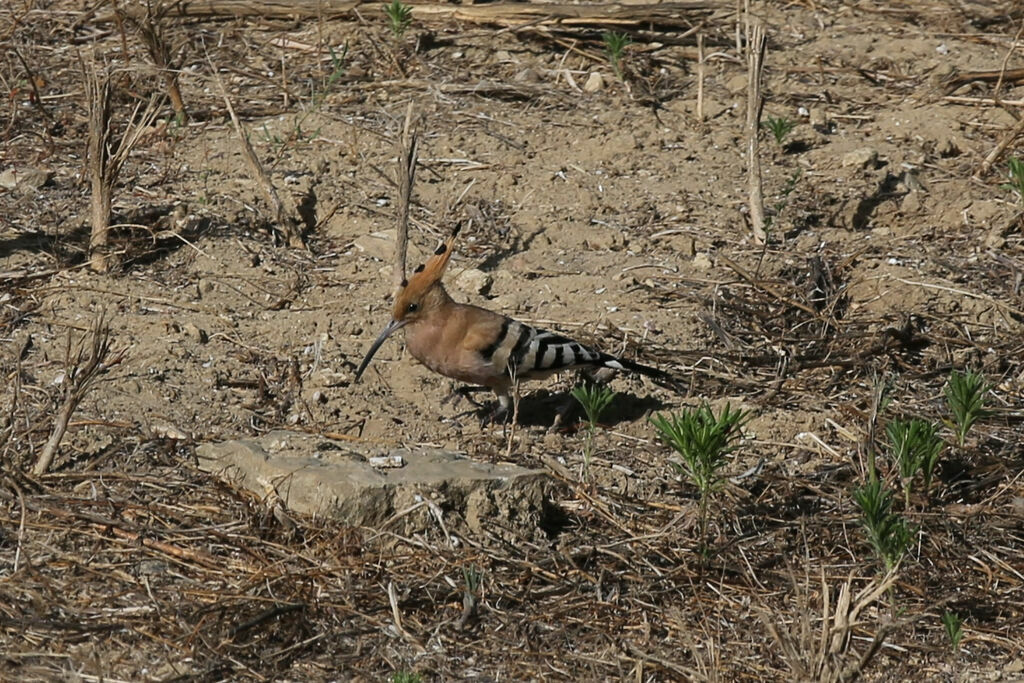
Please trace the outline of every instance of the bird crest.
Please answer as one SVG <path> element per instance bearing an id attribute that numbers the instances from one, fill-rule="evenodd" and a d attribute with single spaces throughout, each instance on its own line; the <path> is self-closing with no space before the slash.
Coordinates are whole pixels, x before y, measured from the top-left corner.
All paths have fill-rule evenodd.
<path id="1" fill-rule="evenodd" d="M 446 241 L 439 245 L 432 256 L 424 263 L 418 266 L 410 277 L 404 280 L 396 296 L 394 310 L 396 319 L 401 318 L 408 308 L 409 303 L 417 300 L 425 293 L 441 281 L 453 252 L 453 246 L 461 228 L 461 223 L 456 225 L 453 231 Z"/>

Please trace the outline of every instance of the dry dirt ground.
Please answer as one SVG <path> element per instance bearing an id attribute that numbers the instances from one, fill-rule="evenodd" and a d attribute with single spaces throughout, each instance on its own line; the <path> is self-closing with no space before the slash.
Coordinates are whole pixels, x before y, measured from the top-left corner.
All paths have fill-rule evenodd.
<path id="1" fill-rule="evenodd" d="M 191 118 L 177 121 L 167 101 L 121 172 L 113 197 L 115 268 L 101 275 L 88 269 L 89 197 L 84 65 L 111 73 L 115 133 L 139 103 L 167 91 L 134 18 L 112 14 L 112 3 L 16 0 L 1 7 L 0 180 L 0 678 L 26 680 L 382 680 L 405 673 L 431 680 L 808 680 L 1019 680 L 1024 674 L 1024 324 L 1022 197 L 1007 186 L 1009 158 L 1024 156 L 1022 12 L 1014 2 L 752 2 L 752 13 L 768 27 L 763 116 L 796 124 L 780 143 L 763 128 L 759 148 L 770 240 L 764 248 L 751 237 L 746 146 L 747 69 L 731 1 L 627 9 L 625 18 L 564 21 L 504 14 L 529 5 L 418 5 L 406 34 L 394 38 L 378 5 L 293 16 L 238 2 L 227 15 L 165 16 L 156 21 Z M 420 141 L 410 238 L 416 254 L 429 253 L 457 220 L 469 220 L 447 280 L 453 295 L 675 373 L 684 387 L 675 393 L 633 376 L 612 379 L 617 398 L 597 428 L 588 464 L 578 412 L 557 430 L 546 429 L 577 379 L 568 375 L 525 390 L 516 431 L 481 426 L 465 405 L 441 404 L 455 385 L 420 366 L 391 340 L 358 385 L 353 370 L 388 317 L 398 139 L 409 102 L 419 118 Z M 492 531 L 469 535 L 458 516 L 424 517 L 422 527 L 404 535 L 290 513 L 269 493 L 253 494 L 195 467 L 196 445 L 278 429 L 318 433 L 327 444 L 428 445 L 551 471 L 549 510 L 539 529 L 494 519 Z M 884 448 L 884 425 L 896 417 L 948 418 L 942 391 L 952 368 L 984 372 L 990 412 L 958 447 L 949 429 L 931 495 L 893 503 L 915 535 L 892 581 L 884 583 L 851 492 L 865 481 L 869 454 L 895 490 L 897 473 Z M 711 505 L 707 548 L 698 533 L 696 489 L 678 476 L 646 416 L 697 404 L 702 398 L 753 413 Z M 112 363 L 90 385 L 45 476 L 31 475 L 74 376 L 68 364 L 100 314 L 109 322 Z M 307 249 L 284 246 L 228 118 L 217 73 L 275 187 L 300 214 Z M 630 33 L 617 77 L 600 38 L 605 29 Z M 940 618 L 948 611 L 963 618 L 963 640 L 954 652 Z"/>

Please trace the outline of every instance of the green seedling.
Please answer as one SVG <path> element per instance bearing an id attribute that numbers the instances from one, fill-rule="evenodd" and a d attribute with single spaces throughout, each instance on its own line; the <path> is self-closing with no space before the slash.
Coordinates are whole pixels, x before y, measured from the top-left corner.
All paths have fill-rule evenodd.
<path id="1" fill-rule="evenodd" d="M 912 542 L 913 532 L 902 517 L 891 512 L 892 492 L 883 486 L 881 480 L 875 479 L 853 491 L 853 498 L 862 511 L 862 522 L 867 532 L 869 542 L 884 566 L 886 573 L 891 572 L 897 565 Z"/>
<path id="2" fill-rule="evenodd" d="M 942 616 L 941 619 L 954 652 L 958 652 L 961 641 L 963 637 L 962 619 L 956 614 L 947 610 Z"/>
<path id="3" fill-rule="evenodd" d="M 587 417 L 588 425 L 584 454 L 584 470 L 588 471 L 593 451 L 593 442 L 596 428 L 601 416 L 617 394 L 605 385 L 599 385 L 586 383 L 573 388 L 570 393 L 582 406 Z"/>
<path id="4" fill-rule="evenodd" d="M 404 671 L 394 672 L 390 678 L 390 683 L 422 683 L 422 676 L 416 673 Z"/>
<path id="5" fill-rule="evenodd" d="M 330 57 L 332 70 L 323 83 L 320 93 L 315 92 L 315 86 L 312 98 L 314 109 L 322 105 L 323 102 L 330 90 L 338 80 L 344 76 L 347 68 L 345 61 L 347 57 L 349 47 L 347 41 L 341 51 L 340 55 L 331 47 L 328 48 Z"/>
<path id="6" fill-rule="evenodd" d="M 1011 157 L 1008 162 L 1009 175 L 1009 182 L 1002 186 L 1016 193 L 1020 199 L 1024 200 L 1024 161 L 1016 157 Z"/>
<path id="7" fill-rule="evenodd" d="M 791 133 L 796 126 L 795 122 L 784 117 L 767 117 L 761 124 L 772 133 L 777 145 L 782 146 L 786 137 Z"/>
<path id="8" fill-rule="evenodd" d="M 935 466 L 945 444 L 938 432 L 938 425 L 921 419 L 901 420 L 897 419 L 887 423 L 886 428 L 890 456 L 897 462 L 903 487 L 905 507 L 909 507 L 909 502 L 913 479 L 917 472 L 921 470 L 924 481 L 924 493 L 928 496 Z"/>
<path id="9" fill-rule="evenodd" d="M 389 22 L 389 27 L 393 35 L 397 39 L 401 39 L 412 23 L 412 8 L 404 4 L 399 0 L 394 0 L 389 4 L 382 5 Z"/>
<path id="10" fill-rule="evenodd" d="M 727 457 L 736 447 L 741 436 L 742 426 L 749 416 L 749 412 L 738 409 L 733 411 L 728 403 L 716 417 L 707 401 L 696 408 L 686 408 L 679 413 L 666 416 L 660 413 L 649 418 L 662 440 L 674 449 L 682 458 L 682 463 L 672 462 L 672 466 L 698 489 L 700 496 L 700 510 L 699 519 L 702 542 L 706 543 L 708 505 L 711 494 L 721 486 L 724 480 L 721 470 L 727 462 Z"/>
<path id="11" fill-rule="evenodd" d="M 623 81 L 623 75 L 622 66 L 625 48 L 633 42 L 627 33 L 611 32 L 603 32 L 601 36 L 605 49 L 606 56 L 614 72 L 619 79 Z"/>
<path id="12" fill-rule="evenodd" d="M 952 422 L 948 423 L 954 431 L 959 446 L 963 448 L 967 434 L 975 422 L 989 414 L 985 407 L 985 394 L 989 388 L 986 383 L 983 375 L 969 370 L 963 374 L 953 369 L 945 389 L 947 406 L 953 418 Z"/>

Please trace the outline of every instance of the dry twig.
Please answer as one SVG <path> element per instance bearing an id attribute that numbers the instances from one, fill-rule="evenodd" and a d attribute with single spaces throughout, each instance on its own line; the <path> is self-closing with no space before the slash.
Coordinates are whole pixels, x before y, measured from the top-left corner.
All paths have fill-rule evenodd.
<path id="1" fill-rule="evenodd" d="M 71 340 L 69 331 L 65 355 L 65 369 L 62 383 L 63 389 L 63 398 L 57 411 L 51 433 L 33 469 L 33 474 L 39 476 L 46 473 L 50 467 L 68 427 L 71 417 L 98 377 L 123 360 L 127 349 L 111 352 L 110 327 L 102 312 L 94 320 L 89 332 L 80 342 L 73 358 L 71 354 Z M 87 339 L 89 345 L 87 353 L 85 347 Z"/>
<path id="2" fill-rule="evenodd" d="M 746 124 L 747 146 L 749 204 L 750 219 L 755 244 L 762 245 L 767 243 L 764 211 L 761 169 L 760 165 L 758 137 L 762 107 L 762 87 L 763 65 L 767 42 L 763 25 L 756 21 L 750 28 L 748 39 L 748 79 Z"/>
<path id="3" fill-rule="evenodd" d="M 411 101 L 407 107 L 400 143 L 398 159 L 398 203 L 396 217 L 396 246 L 393 276 L 393 284 L 396 290 L 405 282 L 409 221 L 409 212 L 417 160 L 418 133 L 414 125 L 414 107 Z"/>
<path id="4" fill-rule="evenodd" d="M 140 20 L 138 28 L 151 59 L 163 78 L 171 104 L 175 112 L 178 123 L 182 125 L 188 121 L 188 115 L 180 89 L 177 69 L 171 63 L 170 49 L 159 21 L 162 16 L 154 12 L 151 5 L 147 3 L 145 16 Z"/>
<path id="5" fill-rule="evenodd" d="M 113 190 L 124 164 L 134 149 L 155 120 L 159 110 L 157 96 L 152 96 L 143 110 L 141 104 L 137 104 L 121 137 L 116 140 L 112 124 L 111 75 L 107 67 L 99 74 L 95 60 L 91 60 L 87 65 L 83 64 L 85 88 L 89 118 L 87 141 L 87 161 L 91 185 L 91 231 L 89 249 L 91 268 L 97 272 L 108 272 L 115 264 L 113 256 L 110 252 L 110 223 Z"/>
<path id="6" fill-rule="evenodd" d="M 302 232 L 295 218 L 297 213 L 291 205 L 287 206 L 277 191 L 270 176 L 265 170 L 253 148 L 246 131 L 238 119 L 225 86 L 217 70 L 207 54 L 207 60 L 215 79 L 241 145 L 244 156 L 253 178 L 273 211 L 275 223 L 283 235 L 288 246 L 295 248 L 305 248 Z"/>

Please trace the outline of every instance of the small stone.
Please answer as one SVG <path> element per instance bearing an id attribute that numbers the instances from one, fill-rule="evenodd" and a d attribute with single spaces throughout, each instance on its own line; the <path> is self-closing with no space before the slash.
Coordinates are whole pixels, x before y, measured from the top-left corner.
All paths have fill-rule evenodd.
<path id="1" fill-rule="evenodd" d="M 0 187 L 7 189 L 14 189 L 23 194 L 31 194 L 46 186 L 52 180 L 52 173 L 41 169 L 26 169 L 18 170 L 8 167 L 0 176 Z"/>
<path id="2" fill-rule="evenodd" d="M 163 439 L 177 441 L 190 441 L 192 437 L 188 434 L 174 425 L 168 424 L 158 424 L 150 425 L 150 431 L 153 436 L 159 439 Z"/>
<path id="3" fill-rule="evenodd" d="M 998 230 L 989 233 L 985 240 L 985 246 L 990 249 L 998 250 L 1003 248 L 1007 241 Z"/>
<path id="4" fill-rule="evenodd" d="M 621 250 L 626 244 L 626 240 L 622 231 L 609 228 L 604 228 L 600 226 L 591 226 L 586 235 L 585 240 L 587 244 L 591 249 L 600 251 Z"/>
<path id="5" fill-rule="evenodd" d="M 525 83 L 538 83 L 542 79 L 536 70 L 528 67 L 516 73 L 513 79 L 514 82 Z"/>
<path id="6" fill-rule="evenodd" d="M 205 330 L 201 329 L 193 323 L 189 322 L 182 325 L 181 327 L 182 333 L 197 343 L 204 344 L 208 342 L 208 336 Z"/>
<path id="7" fill-rule="evenodd" d="M 197 287 L 198 293 L 200 298 L 205 295 L 210 293 L 214 291 L 215 285 L 213 281 L 206 279 L 199 279 L 197 283 Z"/>
<path id="8" fill-rule="evenodd" d="M 900 211 L 905 215 L 914 215 L 919 213 L 922 209 L 922 193 L 918 192 L 910 192 L 904 196 L 900 204 Z"/>
<path id="9" fill-rule="evenodd" d="M 956 138 L 950 135 L 940 138 L 936 143 L 936 152 L 943 158 L 948 158 L 958 156 L 961 154 L 961 149 Z"/>
<path id="10" fill-rule="evenodd" d="M 405 466 L 405 459 L 400 455 L 388 455 L 386 456 L 373 456 L 368 458 L 369 465 L 374 468 L 399 468 Z"/>
<path id="11" fill-rule="evenodd" d="M 712 266 L 712 262 L 708 254 L 703 252 L 697 254 L 694 257 L 692 262 L 695 269 L 702 270 L 709 270 Z"/>
<path id="12" fill-rule="evenodd" d="M 667 241 L 668 245 L 679 254 L 688 257 L 693 257 L 697 254 L 695 241 L 691 236 L 680 234 L 670 235 Z"/>
<path id="13" fill-rule="evenodd" d="M 602 90 L 605 86 L 604 80 L 602 76 L 599 72 L 591 72 L 583 86 L 582 91 L 590 93 Z"/>
<path id="14" fill-rule="evenodd" d="M 725 83 L 725 88 L 731 93 L 736 94 L 744 92 L 747 88 L 748 80 L 746 74 L 737 74 L 728 79 Z"/>
<path id="15" fill-rule="evenodd" d="M 820 130 L 827 128 L 828 124 L 825 112 L 821 109 L 814 108 L 809 111 L 809 123 L 812 127 Z"/>
<path id="16" fill-rule="evenodd" d="M 870 148 L 860 148 L 844 154 L 841 159 L 841 167 L 852 167 L 866 168 L 870 166 L 874 166 L 878 160 L 878 152 Z"/>
<path id="17" fill-rule="evenodd" d="M 474 268 L 464 270 L 455 277 L 455 284 L 460 290 L 476 294 L 485 295 L 490 289 L 493 284 L 493 277 L 489 274 Z"/>
<path id="18" fill-rule="evenodd" d="M 393 259 L 395 251 L 396 237 L 397 234 L 395 230 L 386 230 L 375 232 L 361 236 L 354 240 L 353 245 L 360 252 L 364 255 L 380 260 L 389 261 Z"/>

